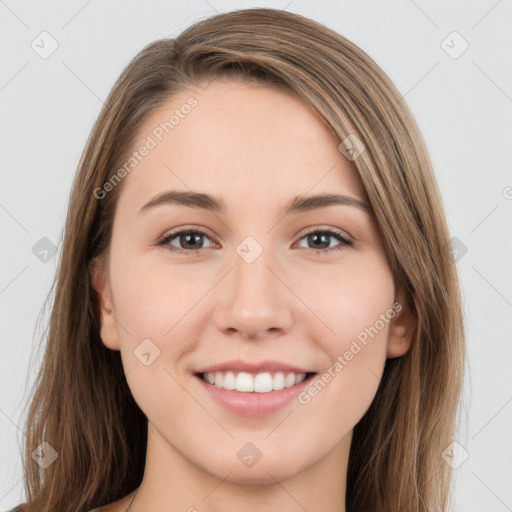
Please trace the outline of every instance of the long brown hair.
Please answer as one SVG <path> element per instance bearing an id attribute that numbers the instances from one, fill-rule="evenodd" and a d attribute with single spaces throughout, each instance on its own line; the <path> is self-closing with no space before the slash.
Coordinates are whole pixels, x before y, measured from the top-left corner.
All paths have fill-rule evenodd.
<path id="1" fill-rule="evenodd" d="M 279 10 L 259 8 L 232 11 L 198 21 L 174 39 L 163 39 L 148 45 L 129 63 L 116 82 L 94 126 L 79 163 L 70 198 L 59 267 L 52 288 L 54 294 L 44 355 L 34 386 L 34 394 L 27 414 L 24 462 L 27 512 L 81 512 L 118 500 L 139 486 L 144 470 L 147 436 L 147 419 L 134 400 L 127 385 L 119 352 L 105 348 L 99 336 L 99 302 L 91 282 L 91 262 L 108 252 L 116 204 L 123 182 L 99 200 L 94 193 L 120 168 L 141 125 L 154 108 L 188 86 L 207 83 L 221 77 L 255 81 L 280 88 L 298 96 L 315 111 L 339 142 L 355 135 L 366 148 L 352 163 L 365 191 L 382 238 L 396 287 L 404 292 L 417 322 L 411 348 L 404 356 L 386 361 L 383 378 L 372 404 L 354 430 L 348 469 L 346 502 L 347 512 L 377 512 L 446 511 L 450 501 L 451 469 L 440 456 L 452 440 L 457 424 L 457 407 L 462 384 L 465 353 L 461 301 L 455 264 L 449 248 L 449 233 L 440 194 L 423 138 L 403 98 L 384 72 L 364 51 L 331 29 L 299 15 Z M 45 440 L 59 453 L 57 459 L 44 470 L 32 459 L 32 451 Z"/>

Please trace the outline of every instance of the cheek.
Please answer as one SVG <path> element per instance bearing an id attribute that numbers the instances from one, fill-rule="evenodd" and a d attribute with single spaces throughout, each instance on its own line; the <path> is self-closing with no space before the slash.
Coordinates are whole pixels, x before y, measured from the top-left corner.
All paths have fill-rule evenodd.
<path id="1" fill-rule="evenodd" d="M 148 417 L 152 418 L 161 412 L 165 416 L 171 407 L 182 407 L 188 398 L 178 381 L 182 378 L 176 371 L 175 364 L 183 354 L 192 349 L 194 337 L 190 330 L 190 324 L 195 318 L 193 314 L 188 314 L 197 300 L 198 291 L 184 285 L 176 270 L 164 269 L 160 266 L 139 265 L 134 257 L 133 261 L 126 260 L 113 272 L 112 281 L 116 291 L 115 304 L 121 342 L 121 354 L 128 384 L 135 400 Z"/>
<path id="2" fill-rule="evenodd" d="M 326 355 L 326 369 L 319 377 L 318 393 L 326 387 L 331 389 L 325 394 L 330 396 L 328 401 L 320 400 L 318 406 L 322 403 L 339 403 L 344 411 L 351 410 L 354 418 L 363 413 L 369 405 L 378 387 L 385 364 L 389 323 L 394 316 L 393 306 L 394 300 L 394 284 L 390 270 L 384 258 L 377 255 L 360 264 L 342 265 L 334 272 L 320 280 L 311 278 L 307 284 L 310 291 L 309 299 L 313 305 L 312 309 L 322 322 L 311 322 L 307 325 L 309 332 L 308 338 L 313 339 Z M 318 390 L 312 389 L 314 396 Z M 352 409 L 358 407 L 362 409 L 358 411 Z M 306 396 L 305 401 L 312 397 Z"/>
<path id="3" fill-rule="evenodd" d="M 112 282 L 115 292 L 115 307 L 121 346 L 121 354 L 128 382 L 135 400 L 146 413 L 157 411 L 162 407 L 162 400 L 170 400 L 174 406 L 182 407 L 188 399 L 177 380 L 182 381 L 183 377 L 178 364 L 182 357 L 195 349 L 200 331 L 205 327 L 202 323 L 212 316 L 208 314 L 198 314 L 206 302 L 199 299 L 207 294 L 211 286 L 206 275 L 202 276 L 191 270 L 187 272 L 177 266 L 157 264 L 151 265 L 142 265 L 134 258 L 125 260 L 112 271 Z"/>
<path id="4" fill-rule="evenodd" d="M 139 262 L 134 258 L 121 263 L 112 273 L 112 280 L 115 293 L 115 309 L 120 322 L 124 321 L 127 331 L 139 337 L 142 336 L 161 340 L 170 338 L 187 323 L 187 312 L 191 310 L 198 299 L 203 293 L 204 286 L 197 282 L 197 278 L 191 273 L 186 277 L 180 268 L 161 265 L 145 265 L 142 257 Z"/>
<path id="5" fill-rule="evenodd" d="M 342 348 L 346 342 L 356 337 L 364 330 L 373 326 L 392 305 L 394 301 L 394 283 L 387 263 L 379 254 L 373 257 L 341 263 L 337 266 L 329 266 L 315 273 L 303 273 L 296 281 L 295 288 L 310 310 L 314 312 L 321 323 L 316 322 L 316 327 L 322 324 L 326 328 L 328 333 L 326 339 L 333 348 Z M 383 331 L 383 327 L 379 321 L 379 331 Z M 312 338 L 315 333 L 311 332 Z"/>
<path id="6" fill-rule="evenodd" d="M 359 277 L 347 278 L 342 286 L 332 287 L 325 293 L 323 313 L 327 323 L 334 333 L 318 336 L 318 328 L 311 328 L 310 336 L 326 355 L 326 363 L 322 370 L 297 398 L 303 413 L 309 417 L 329 420 L 316 425 L 316 435 L 331 440 L 342 436 L 353 429 L 371 405 L 379 386 L 386 361 L 386 354 L 389 323 L 394 315 L 393 309 L 394 289 L 392 281 L 384 272 L 377 281 L 375 273 L 367 279 Z M 297 422 L 297 428 L 304 428 Z"/>

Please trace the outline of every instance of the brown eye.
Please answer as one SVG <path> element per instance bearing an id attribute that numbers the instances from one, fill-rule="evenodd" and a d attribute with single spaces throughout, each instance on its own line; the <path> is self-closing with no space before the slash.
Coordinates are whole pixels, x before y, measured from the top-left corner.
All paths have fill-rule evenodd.
<path id="1" fill-rule="evenodd" d="M 185 229 L 168 234 L 158 242 L 158 245 L 164 246 L 172 252 L 188 254 L 197 254 L 199 250 L 203 248 L 204 238 L 205 237 L 209 238 L 206 232 L 205 232 L 196 228 L 194 229 Z M 170 243 L 177 238 L 177 243 L 182 247 L 176 247 Z"/>
<path id="2" fill-rule="evenodd" d="M 300 240 L 306 239 L 308 245 L 307 249 L 316 251 L 320 254 L 338 250 L 342 250 L 353 245 L 353 242 L 347 239 L 342 232 L 331 229 L 315 229 L 303 236 Z M 340 244 L 333 246 L 329 245 L 333 239 L 337 239 Z"/>

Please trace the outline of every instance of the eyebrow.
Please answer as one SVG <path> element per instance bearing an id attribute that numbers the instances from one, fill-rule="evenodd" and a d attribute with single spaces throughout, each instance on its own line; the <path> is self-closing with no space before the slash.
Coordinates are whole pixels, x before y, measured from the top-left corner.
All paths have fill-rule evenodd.
<path id="1" fill-rule="evenodd" d="M 167 191 L 167 192 L 157 195 L 140 209 L 139 214 L 143 213 L 158 206 L 168 204 L 172 204 L 219 213 L 224 213 L 226 209 L 224 201 L 209 194 L 183 191 Z M 345 195 L 323 193 L 312 196 L 297 196 L 291 199 L 285 207 L 284 214 L 297 213 L 305 212 L 327 207 L 334 205 L 343 205 L 355 207 L 367 213 L 371 213 L 368 204 L 353 197 Z"/>

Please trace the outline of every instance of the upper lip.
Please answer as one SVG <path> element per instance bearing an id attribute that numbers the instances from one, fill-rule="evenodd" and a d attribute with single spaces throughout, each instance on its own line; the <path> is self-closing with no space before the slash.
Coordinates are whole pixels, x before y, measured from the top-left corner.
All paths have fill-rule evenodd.
<path id="1" fill-rule="evenodd" d="M 254 374 L 267 372 L 314 373 L 313 371 L 302 368 L 275 360 L 266 360 L 258 362 L 252 362 L 236 359 L 204 367 L 196 371 L 196 373 L 210 373 L 231 371 L 238 372 L 245 372 Z"/>

